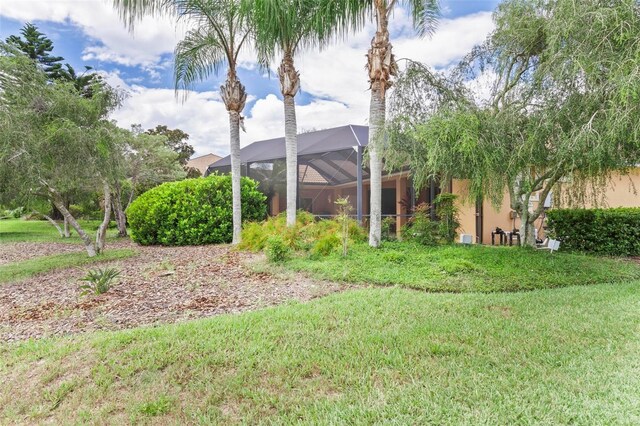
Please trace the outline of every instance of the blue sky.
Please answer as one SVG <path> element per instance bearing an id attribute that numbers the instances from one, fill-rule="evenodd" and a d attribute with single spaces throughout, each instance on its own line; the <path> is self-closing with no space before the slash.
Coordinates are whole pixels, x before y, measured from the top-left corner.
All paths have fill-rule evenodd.
<path id="1" fill-rule="evenodd" d="M 146 18 L 137 25 L 133 34 L 127 30 L 111 7 L 111 0 L 1 0 L 0 5 L 0 39 L 18 33 L 24 22 L 32 22 L 55 42 L 55 53 L 80 71 L 87 64 L 104 73 L 111 84 L 127 92 L 128 96 L 120 110 L 114 112 L 113 117 L 123 128 L 138 122 L 147 128 L 162 124 L 180 128 L 189 133 L 197 155 L 213 152 L 222 155 L 228 153 L 228 128 L 226 112 L 219 98 L 218 88 L 225 73 L 196 85 L 183 102 L 176 98 L 173 88 L 172 53 L 174 46 L 184 33 L 184 28 L 177 27 L 170 17 Z M 297 97 L 299 130 L 317 129 L 348 124 L 367 124 L 368 100 L 364 57 L 374 29 L 370 26 L 358 33 L 323 50 L 303 52 L 295 59 L 301 72 L 302 90 Z M 408 18 L 402 9 L 397 9 L 391 27 L 392 41 L 397 56 L 423 61 L 436 68 L 445 68 L 458 60 L 476 44 L 481 42 L 492 28 L 491 15 L 499 0 L 441 0 L 443 15 L 437 30 L 432 38 L 420 39 L 414 35 Z M 240 77 L 251 97 L 245 110 L 247 133 L 241 135 L 243 145 L 259 139 L 281 136 L 283 132 L 283 112 L 277 76 L 257 69 L 253 55 L 247 51 L 241 59 Z"/>

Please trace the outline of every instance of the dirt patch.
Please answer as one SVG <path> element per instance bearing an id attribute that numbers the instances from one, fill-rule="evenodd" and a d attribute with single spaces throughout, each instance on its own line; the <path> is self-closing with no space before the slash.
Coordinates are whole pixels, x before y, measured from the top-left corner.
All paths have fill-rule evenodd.
<path id="1" fill-rule="evenodd" d="M 302 276 L 275 276 L 264 272 L 254 273 L 245 265 L 256 258 L 253 254 L 231 251 L 228 246 L 164 247 L 139 247 L 129 242 L 119 242 L 118 247 L 134 246 L 141 254 L 132 258 L 108 262 L 109 266 L 122 271 L 115 285 L 105 294 L 98 296 L 81 296 L 79 279 L 94 265 L 55 271 L 17 282 L 0 284 L 0 340 L 10 341 L 54 335 L 62 335 L 95 330 L 113 330 L 151 324 L 171 322 L 220 314 L 241 312 L 279 304 L 290 300 L 305 301 L 347 288 L 346 285 L 313 280 Z M 47 243 L 20 243 L 22 249 L 33 252 L 29 245 L 40 247 Z M 6 252 L 7 244 L 0 247 Z"/>

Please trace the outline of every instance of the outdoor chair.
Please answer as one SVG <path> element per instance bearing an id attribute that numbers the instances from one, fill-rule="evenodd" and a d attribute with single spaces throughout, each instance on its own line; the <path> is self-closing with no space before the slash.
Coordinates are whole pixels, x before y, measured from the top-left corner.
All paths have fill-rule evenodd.
<path id="1" fill-rule="evenodd" d="M 559 250 L 560 245 L 560 241 L 558 240 L 546 238 L 542 245 L 538 246 L 537 249 L 544 250 L 549 250 L 551 254 L 552 253 Z"/>

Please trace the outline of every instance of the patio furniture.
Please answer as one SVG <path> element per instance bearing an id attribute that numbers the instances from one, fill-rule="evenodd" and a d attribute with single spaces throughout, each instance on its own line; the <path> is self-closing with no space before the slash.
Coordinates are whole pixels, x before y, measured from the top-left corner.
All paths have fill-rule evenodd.
<path id="1" fill-rule="evenodd" d="M 558 250 L 560 246 L 560 242 L 559 240 L 551 239 L 547 238 L 543 244 L 543 245 L 537 247 L 537 249 L 542 250 L 549 250 L 551 254 L 555 251 L 559 251 Z"/>
<path id="2" fill-rule="evenodd" d="M 513 246 L 513 241 L 514 235 L 517 239 L 518 246 L 519 246 L 521 242 L 520 234 L 518 230 L 514 229 L 513 231 L 506 231 L 505 234 L 505 245 L 507 240 L 509 241 L 509 246 Z"/>
<path id="3" fill-rule="evenodd" d="M 499 244 L 502 245 L 506 244 L 506 240 L 505 231 L 498 227 L 497 226 L 495 230 L 491 232 L 491 244 L 495 246 L 495 236 L 498 235 L 499 237 Z"/>

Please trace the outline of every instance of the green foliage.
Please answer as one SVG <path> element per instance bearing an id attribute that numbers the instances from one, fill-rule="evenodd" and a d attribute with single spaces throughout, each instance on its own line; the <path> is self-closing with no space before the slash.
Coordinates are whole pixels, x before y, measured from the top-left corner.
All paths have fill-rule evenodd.
<path id="1" fill-rule="evenodd" d="M 327 256 L 295 257 L 285 264 L 286 269 L 304 272 L 316 278 L 343 282 L 407 287 L 418 290 L 438 292 L 481 292 L 518 291 L 606 283 L 619 283 L 640 279 L 640 265 L 623 259 L 600 258 L 583 254 L 555 253 L 551 256 L 545 251 L 512 247 L 499 247 L 450 245 L 424 246 L 416 242 L 386 242 L 379 248 L 373 249 L 362 243 L 353 245 L 347 257 L 342 257 L 337 250 Z"/>
<path id="2" fill-rule="evenodd" d="M 111 287 L 113 281 L 120 275 L 120 271 L 114 268 L 107 268 L 101 269 L 99 268 L 94 270 L 90 270 L 81 281 L 85 281 L 87 284 L 80 286 L 81 295 L 85 295 L 89 294 L 100 295 L 106 293 Z"/>
<path id="3" fill-rule="evenodd" d="M 436 73 L 423 64 L 411 63 L 395 82 L 390 107 L 392 119 L 387 129 L 388 139 L 385 159 L 387 167 L 399 167 L 409 164 L 418 187 L 423 186 L 433 177 L 468 179 L 470 201 L 483 197 L 498 206 L 507 192 L 511 206 L 525 224 L 523 242 L 532 244 L 531 226 L 542 213 L 543 203 L 532 209 L 528 201 L 535 192 L 544 200 L 551 188 L 557 196 L 560 192 L 579 198 L 589 193 L 602 193 L 608 176 L 615 171 L 634 167 L 640 157 L 640 81 L 640 9 L 636 0 L 619 0 L 609 3 L 598 0 L 582 0 L 578 8 L 574 0 L 504 0 L 494 14 L 495 28 L 483 44 L 473 49 L 453 71 L 444 74 Z M 484 84 L 468 85 L 469 81 L 483 81 L 488 77 L 493 80 L 488 94 Z M 570 179 L 571 185 L 562 184 Z"/>
<path id="4" fill-rule="evenodd" d="M 457 231 L 460 226 L 459 217 L 459 210 L 456 204 L 457 195 L 446 193 L 441 193 L 435 198 L 434 203 L 438 220 L 438 233 L 443 242 L 450 244 L 454 242 L 457 235 Z"/>
<path id="5" fill-rule="evenodd" d="M 212 175 L 206 178 L 191 179 L 163 184 L 146 192 L 136 199 L 127 210 L 132 239 L 143 245 L 193 245 L 231 242 L 232 235 L 232 213 L 231 178 L 227 175 Z M 256 182 L 248 178 L 242 178 L 241 190 L 243 219 L 247 221 L 262 220 L 266 214 L 265 196 L 258 191 Z"/>
<path id="6" fill-rule="evenodd" d="M 276 235 L 281 236 L 286 245 L 295 251 L 301 251 L 308 252 L 315 256 L 320 255 L 325 255 L 334 251 L 340 246 L 342 241 L 341 236 L 346 223 L 348 237 L 347 245 L 365 241 L 366 237 L 365 231 L 361 228 L 355 220 L 349 219 L 344 222 L 328 219 L 316 220 L 311 213 L 304 211 L 298 211 L 296 217 L 296 225 L 292 227 L 287 226 L 285 213 L 272 217 L 260 223 L 249 223 L 244 226 L 240 248 L 245 250 L 260 251 L 264 249 L 268 238 Z"/>
<path id="7" fill-rule="evenodd" d="M 289 259 L 291 255 L 291 249 L 285 242 L 283 238 L 279 235 L 272 235 L 267 238 L 265 246 L 265 253 L 269 262 L 274 263 L 282 263 Z"/>
<path id="8" fill-rule="evenodd" d="M 438 244 L 439 240 L 439 226 L 437 222 L 431 220 L 429 210 L 429 204 L 423 203 L 416 207 L 413 217 L 402 228 L 401 233 L 403 240 L 416 242 L 424 246 L 432 246 Z"/>
<path id="9" fill-rule="evenodd" d="M 193 147 L 188 143 L 189 135 L 180 129 L 170 129 L 165 125 L 158 125 L 153 129 L 149 129 L 144 133 L 151 135 L 160 135 L 166 138 L 165 146 L 176 153 L 178 162 L 183 166 L 185 166 L 190 157 L 194 154 L 195 151 Z"/>
<path id="10" fill-rule="evenodd" d="M 327 233 L 319 237 L 311 249 L 311 255 L 315 257 L 320 256 L 326 256 L 336 251 L 341 246 L 342 242 L 341 238 L 335 233 Z"/>
<path id="11" fill-rule="evenodd" d="M 340 238 L 342 245 L 342 255 L 346 256 L 348 251 L 349 235 L 350 218 L 350 214 L 353 209 L 349 202 L 348 198 L 339 198 L 333 202 L 336 205 L 338 214 L 336 220 L 340 225 Z"/>
<path id="12" fill-rule="evenodd" d="M 550 236 L 561 241 L 561 250 L 571 250 L 602 255 L 619 256 L 640 256 L 640 208 L 615 208 L 613 209 L 555 209 L 547 212 L 547 222 Z"/>
<path id="13" fill-rule="evenodd" d="M 148 327 L 17 342 L 0 346 L 0 383 L 20 385 L 0 386 L 0 417 L 5 424 L 123 424 L 171 424 L 182 423 L 270 425 L 316 424 L 503 425 L 543 424 L 560 425 L 633 425 L 640 411 L 638 365 L 640 317 L 638 313 L 638 281 L 615 285 L 579 286 L 561 289 L 505 294 L 432 294 L 397 288 L 369 288 L 342 292 L 303 303 L 287 303 L 272 308 Z M 61 382 L 77 384 L 56 410 L 52 410 L 46 390 L 61 387 Z"/>
<path id="14" fill-rule="evenodd" d="M 396 233 L 392 231 L 396 224 L 395 218 L 391 217 L 385 217 L 381 223 L 381 235 L 382 241 L 396 241 Z"/>

